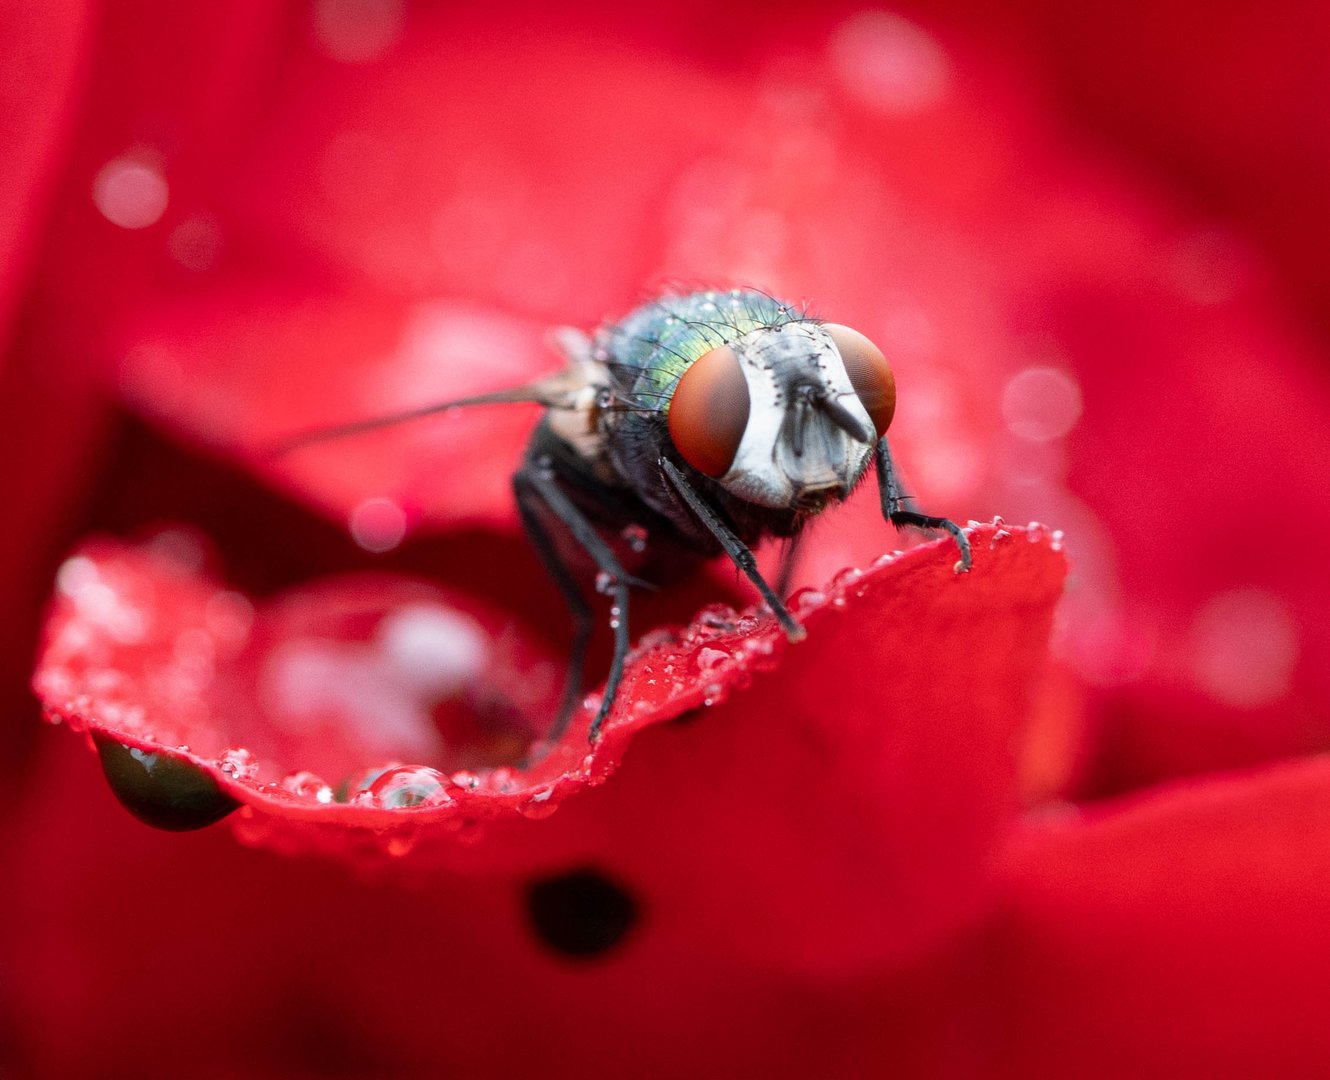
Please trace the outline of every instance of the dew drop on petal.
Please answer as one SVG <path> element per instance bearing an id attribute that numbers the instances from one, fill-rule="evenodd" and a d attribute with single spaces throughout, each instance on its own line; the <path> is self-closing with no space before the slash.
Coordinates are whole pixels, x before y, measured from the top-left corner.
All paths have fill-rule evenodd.
<path id="1" fill-rule="evenodd" d="M 450 801 L 447 778 L 437 770 L 422 766 L 397 766 L 386 770 L 379 774 L 368 787 L 368 792 L 380 806 L 390 809 L 421 808 L 444 805 Z"/>
<path id="2" fill-rule="evenodd" d="M 170 831 L 187 831 L 211 825 L 238 808 L 241 804 L 221 790 L 205 770 L 184 759 L 166 753 L 146 751 L 125 745 L 106 735 L 97 732 L 93 737 L 103 771 L 115 797 L 138 819 L 157 828 Z"/>
<path id="3" fill-rule="evenodd" d="M 1045 366 L 1032 366 L 1023 369 L 1011 377 L 1003 389 L 1001 402 L 1002 414 L 1008 430 L 1019 437 L 1036 442 L 1046 442 L 1063 437 L 1073 429 L 1082 413 L 1082 398 L 1079 384 L 1070 373 L 1060 368 Z"/>
<path id="4" fill-rule="evenodd" d="M 250 750 L 243 748 L 228 748 L 218 756 L 217 763 L 221 772 L 237 780 L 250 780 L 258 773 L 258 764 Z"/>
<path id="5" fill-rule="evenodd" d="M 407 530 L 407 520 L 405 512 L 399 504 L 390 499 L 382 497 L 373 497 L 363 501 L 352 510 L 348 520 L 348 527 L 354 541 L 362 548 L 373 553 L 384 553 L 397 547 L 405 537 Z"/>
<path id="6" fill-rule="evenodd" d="M 307 771 L 299 771 L 283 777 L 279 786 L 287 792 L 302 797 L 311 798 L 320 803 L 325 804 L 333 802 L 333 792 L 331 786 L 315 773 Z"/>
<path id="7" fill-rule="evenodd" d="M 108 162 L 97 174 L 92 184 L 92 198 L 97 208 L 108 221 L 125 229 L 141 229 L 155 224 L 164 214 L 168 204 L 169 189 L 165 178 L 159 169 L 148 163 L 132 156 L 124 156 Z"/>
<path id="8" fill-rule="evenodd" d="M 542 820 L 548 818 L 557 810 L 558 804 L 552 800 L 553 788 L 544 788 L 534 793 L 519 803 L 517 809 L 523 816 L 533 820 Z"/>
<path id="9" fill-rule="evenodd" d="M 1226 591 L 1211 598 L 1197 613 L 1192 622 L 1190 638 L 1192 675 L 1197 686 L 1217 701 L 1237 707 L 1257 707 L 1279 701 L 1289 690 L 1290 677 L 1299 654 L 1299 634 L 1295 619 L 1286 601 L 1261 588 L 1247 587 Z"/>
<path id="10" fill-rule="evenodd" d="M 697 652 L 694 663 L 700 672 L 712 671 L 732 660 L 732 655 L 729 651 L 708 647 L 704 647 Z"/>

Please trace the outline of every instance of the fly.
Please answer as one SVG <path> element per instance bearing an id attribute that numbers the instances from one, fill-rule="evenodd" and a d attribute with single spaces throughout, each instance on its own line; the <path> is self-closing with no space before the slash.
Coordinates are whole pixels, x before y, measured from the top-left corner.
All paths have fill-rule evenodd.
<path id="1" fill-rule="evenodd" d="M 596 741 L 617 695 L 630 645 L 629 617 L 631 577 L 607 537 L 648 535 L 663 553 L 697 560 L 724 552 L 751 582 L 792 642 L 805 635 L 782 600 L 799 534 L 809 519 L 848 497 L 872 465 L 876 469 L 882 513 L 893 525 L 946 530 L 960 547 L 960 572 L 972 564 L 968 538 L 954 522 L 907 509 L 885 436 L 895 409 L 894 375 L 884 355 L 868 338 L 847 326 L 823 322 L 758 290 L 740 289 L 663 296 L 589 337 L 575 330 L 562 331 L 559 343 L 569 362 L 564 372 L 521 386 L 306 433 L 284 443 L 283 451 L 469 405 L 534 401 L 547 409 L 511 482 L 524 531 L 572 614 L 573 638 L 560 711 L 546 738 L 554 742 L 570 724 L 582 692 L 585 654 L 594 625 L 593 610 L 559 541 L 561 533 L 585 553 L 596 567 L 596 589 L 611 597 L 614 646 L 605 690 L 589 734 Z M 766 536 L 791 539 L 777 592 L 759 572 L 751 548 Z"/>

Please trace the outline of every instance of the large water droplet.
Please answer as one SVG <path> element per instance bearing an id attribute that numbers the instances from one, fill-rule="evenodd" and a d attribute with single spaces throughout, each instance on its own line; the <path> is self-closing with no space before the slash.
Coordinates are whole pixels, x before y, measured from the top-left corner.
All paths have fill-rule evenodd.
<path id="1" fill-rule="evenodd" d="M 518 804 L 517 810 L 524 816 L 533 820 L 542 820 L 551 816 L 558 809 L 558 804 L 552 800 L 553 788 L 546 788 L 536 792 Z"/>
<path id="2" fill-rule="evenodd" d="M 222 791 L 208 772 L 188 761 L 168 754 L 129 747 L 102 733 L 95 733 L 94 738 L 102 768 L 112 791 L 123 805 L 138 819 L 154 827 L 170 831 L 187 831 L 211 825 L 238 808 L 240 803 Z"/>
<path id="3" fill-rule="evenodd" d="M 436 769 L 420 766 L 400 766 L 384 770 L 369 786 L 368 791 L 380 806 L 391 809 L 421 808 L 444 805 L 451 800 L 447 790 L 447 778 Z"/>

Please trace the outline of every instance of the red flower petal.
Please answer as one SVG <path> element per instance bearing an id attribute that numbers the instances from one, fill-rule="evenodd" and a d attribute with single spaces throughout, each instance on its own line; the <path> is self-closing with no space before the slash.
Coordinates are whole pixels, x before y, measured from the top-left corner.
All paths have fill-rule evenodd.
<path id="1" fill-rule="evenodd" d="M 1029 829 L 1004 860 L 1009 906 L 989 989 L 1001 1011 L 1010 1075 L 1024 1077 L 1322 1076 L 1330 1056 L 1330 1004 L 1324 991 L 1330 934 L 1325 915 L 1330 899 L 1330 762 L 1319 759 L 1237 777 L 1175 786 L 1079 820 Z"/>
<path id="2" fill-rule="evenodd" d="M 1005 534 L 986 526 L 973 532 L 978 552 L 971 575 L 954 576 L 955 547 L 945 540 L 838 578 L 825 595 L 804 594 L 796 606 L 810 638 L 791 649 L 769 616 L 710 611 L 684 632 L 656 631 L 639 643 L 601 741 L 587 747 L 588 708 L 561 742 L 525 768 L 513 764 L 553 710 L 563 672 L 514 614 L 503 614 L 463 594 L 391 577 L 334 579 L 259 608 L 205 578 L 166 541 L 134 550 L 107 543 L 92 545 L 66 563 L 35 685 L 52 716 L 149 752 L 173 754 L 211 774 L 220 789 L 246 804 L 239 827 L 245 837 L 285 847 L 313 845 L 340 852 L 375 839 L 399 851 L 416 836 L 448 861 L 507 860 L 533 835 L 525 818 L 543 818 L 574 792 L 605 780 L 639 731 L 742 690 L 730 710 L 753 719 L 723 740 L 705 756 L 715 776 L 750 758 L 758 772 L 734 789 L 736 820 L 756 811 L 763 783 L 786 784 L 776 763 L 805 775 L 788 795 L 801 818 L 820 800 L 864 802 L 856 813 L 886 850 L 907 849 L 945 818 L 955 832 L 938 864 L 971 866 L 1015 797 L 1010 741 L 1018 727 L 1060 583 L 1062 561 L 1043 532 Z M 438 787 L 410 806 L 361 790 L 367 775 L 395 763 L 438 769 Z M 660 787 L 658 809 L 681 813 L 676 773 L 658 760 L 639 784 Z M 505 831 L 490 844 L 457 845 L 451 834 L 487 821 Z M 715 814 L 719 788 L 702 805 Z"/>

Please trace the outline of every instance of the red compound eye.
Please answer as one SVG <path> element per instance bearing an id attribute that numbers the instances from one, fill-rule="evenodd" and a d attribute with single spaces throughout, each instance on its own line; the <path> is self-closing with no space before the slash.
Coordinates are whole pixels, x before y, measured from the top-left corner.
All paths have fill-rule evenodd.
<path id="1" fill-rule="evenodd" d="M 688 464 L 707 476 L 720 477 L 728 471 L 736 455 L 748 422 L 750 403 L 747 382 L 740 361 L 732 348 L 726 344 L 709 351 L 688 367 L 679 381 L 669 404 L 668 425 L 673 443 Z"/>
<path id="2" fill-rule="evenodd" d="M 843 325 L 826 324 L 822 327 L 829 334 L 839 351 L 851 384 L 872 422 L 879 438 L 886 433 L 894 414 L 896 396 L 893 371 L 880 349 L 861 333 Z"/>

